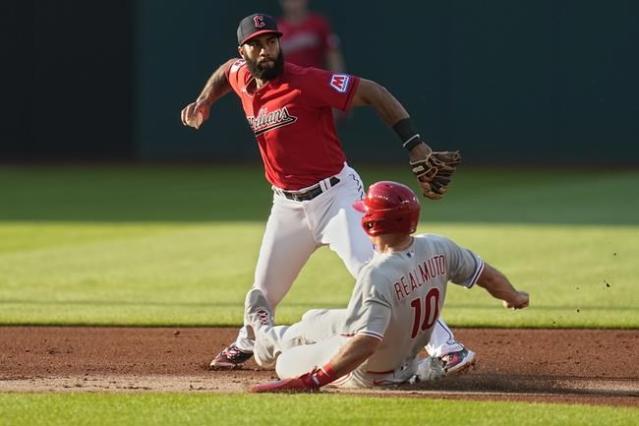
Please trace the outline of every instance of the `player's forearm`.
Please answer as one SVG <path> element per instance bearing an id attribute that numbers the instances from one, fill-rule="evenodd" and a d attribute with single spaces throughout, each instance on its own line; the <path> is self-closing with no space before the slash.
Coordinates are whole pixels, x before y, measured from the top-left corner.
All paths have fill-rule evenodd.
<path id="1" fill-rule="evenodd" d="M 506 276 L 495 268 L 488 264 L 485 264 L 484 269 L 477 282 L 479 286 L 487 290 L 490 295 L 496 298 L 509 303 L 514 301 L 519 293 L 512 285 Z"/>
<path id="2" fill-rule="evenodd" d="M 349 340 L 332 359 L 320 368 L 316 368 L 300 376 L 291 378 L 286 378 L 278 381 L 256 385 L 250 388 L 250 392 L 302 392 L 315 391 L 323 386 L 327 385 L 352 371 L 372 355 L 380 344 L 380 340 L 372 337 L 362 335 L 358 335 Z"/>
<path id="3" fill-rule="evenodd" d="M 370 106 L 375 109 L 384 122 L 390 126 L 394 125 L 401 120 L 409 117 L 408 113 L 401 103 L 385 88 L 379 84 L 371 80 L 361 79 L 355 96 L 353 100 L 353 106 Z"/>
<path id="4" fill-rule="evenodd" d="M 226 70 L 230 64 L 236 60 L 234 59 L 228 61 L 215 70 L 208 80 L 197 99 L 198 102 L 203 102 L 210 106 L 211 105 L 223 96 L 231 91 L 231 88 L 226 76 Z"/>
<path id="5" fill-rule="evenodd" d="M 333 371 L 334 380 L 349 373 L 355 369 L 372 355 L 377 349 L 381 342 L 379 339 L 363 335 L 357 335 L 350 339 L 348 343 L 342 347 L 340 351 L 333 357 L 329 363 Z"/>
<path id="6" fill-rule="evenodd" d="M 393 128 L 409 151 L 410 161 L 426 158 L 432 150 L 414 129 L 408 113 L 401 103 L 386 89 L 377 83 L 366 79 L 361 79 L 357 92 L 353 100 L 353 106 L 372 106 L 377 112 L 385 123 Z M 409 147 L 405 144 L 411 144 Z"/>

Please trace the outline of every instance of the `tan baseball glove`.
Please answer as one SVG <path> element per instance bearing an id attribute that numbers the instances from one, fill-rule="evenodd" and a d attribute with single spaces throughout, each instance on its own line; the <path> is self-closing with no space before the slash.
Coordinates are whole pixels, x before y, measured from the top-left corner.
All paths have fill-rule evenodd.
<path id="1" fill-rule="evenodd" d="M 461 154 L 457 151 L 432 151 L 425 158 L 411 161 L 409 163 L 412 171 L 415 175 L 422 190 L 424 196 L 430 199 L 435 200 L 441 199 L 446 192 L 457 167 L 461 162 Z"/>

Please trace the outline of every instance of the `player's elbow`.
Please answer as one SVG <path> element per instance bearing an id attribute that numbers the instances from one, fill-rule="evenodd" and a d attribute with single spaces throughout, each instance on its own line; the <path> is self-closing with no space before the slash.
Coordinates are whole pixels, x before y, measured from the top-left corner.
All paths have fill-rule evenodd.
<path id="1" fill-rule="evenodd" d="M 378 337 L 374 337 L 366 335 L 357 335 L 353 343 L 359 348 L 359 352 L 364 360 L 369 357 L 375 353 L 381 344 L 382 340 L 381 341 Z"/>
<path id="2" fill-rule="evenodd" d="M 390 93 L 385 87 L 374 81 L 361 78 L 357 91 L 353 101 L 353 106 L 366 106 L 375 105 L 379 103 L 381 99 L 390 95 Z"/>

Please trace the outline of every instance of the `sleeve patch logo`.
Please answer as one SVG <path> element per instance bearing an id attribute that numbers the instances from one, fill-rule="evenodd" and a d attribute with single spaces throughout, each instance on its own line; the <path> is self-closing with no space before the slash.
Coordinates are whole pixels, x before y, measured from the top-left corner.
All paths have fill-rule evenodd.
<path id="1" fill-rule="evenodd" d="M 350 81 L 350 76 L 345 74 L 333 74 L 331 77 L 330 86 L 338 92 L 340 93 L 344 93 L 348 90 Z"/>

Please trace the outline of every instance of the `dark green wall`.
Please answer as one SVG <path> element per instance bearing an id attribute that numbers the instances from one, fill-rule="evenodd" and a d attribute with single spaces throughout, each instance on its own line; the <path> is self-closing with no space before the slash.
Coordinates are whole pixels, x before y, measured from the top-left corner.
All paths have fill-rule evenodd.
<path id="1" fill-rule="evenodd" d="M 130 0 L 3 0 L 0 4 L 0 35 L 2 98 L 0 105 L 0 161 L 48 161 L 133 159 L 135 152 L 132 136 L 133 120 L 131 47 L 133 38 L 132 5 Z"/>
<path id="2" fill-rule="evenodd" d="M 405 105 L 436 148 L 460 148 L 470 163 L 508 163 L 639 164 L 639 83 L 639 2 L 629 0 L 587 1 L 566 0 L 418 1 L 315 1 L 311 3 L 329 16 L 342 39 L 349 71 L 385 84 Z M 278 13 L 277 1 L 138 0 L 135 55 L 136 67 L 136 144 L 143 159 L 254 159 L 258 153 L 235 96 L 229 96 L 213 109 L 211 119 L 199 133 L 180 126 L 179 109 L 194 98 L 214 67 L 235 53 L 235 31 L 238 19 L 254 11 Z M 355 162 L 404 160 L 396 140 L 371 111 L 357 110 L 341 130 L 346 151 Z"/>

